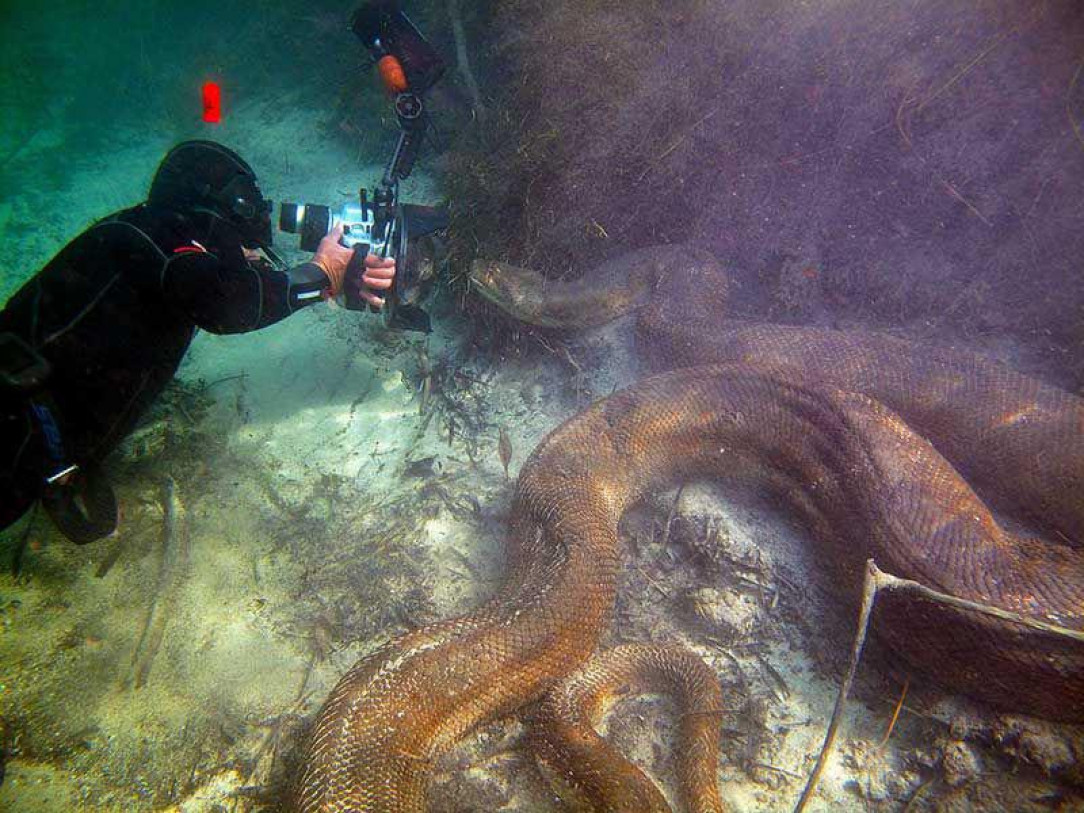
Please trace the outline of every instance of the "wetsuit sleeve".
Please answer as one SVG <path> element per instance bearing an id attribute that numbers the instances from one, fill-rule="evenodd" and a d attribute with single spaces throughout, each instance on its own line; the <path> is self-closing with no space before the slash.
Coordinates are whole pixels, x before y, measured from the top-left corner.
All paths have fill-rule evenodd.
<path id="1" fill-rule="evenodd" d="M 201 329 L 220 334 L 248 332 L 265 327 L 281 320 L 300 308 L 322 301 L 322 291 L 330 284 L 320 267 L 312 263 L 305 263 L 285 273 L 266 263 L 226 262 L 208 252 L 199 251 L 175 255 L 162 267 L 162 293 L 172 305 L 186 312 Z"/>

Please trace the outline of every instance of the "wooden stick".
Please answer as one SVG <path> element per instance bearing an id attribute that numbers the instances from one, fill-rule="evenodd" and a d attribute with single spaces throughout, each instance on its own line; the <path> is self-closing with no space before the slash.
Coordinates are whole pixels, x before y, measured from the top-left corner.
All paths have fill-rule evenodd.
<path id="1" fill-rule="evenodd" d="M 819 757 L 793 813 L 801 813 L 814 793 L 835 741 L 868 631 L 871 613 L 879 589 L 897 589 L 915 593 L 931 601 L 974 612 L 1027 627 L 1042 632 L 1084 642 L 1084 632 L 1031 618 L 996 607 L 946 594 L 915 581 L 894 576 L 881 571 L 871 558 L 866 564 L 862 603 L 848 670 L 843 681 Z"/>
<path id="2" fill-rule="evenodd" d="M 856 635 L 854 639 L 849 666 L 838 696 L 825 740 L 813 771 L 795 808 L 795 813 L 801 813 L 814 793 L 836 738 L 845 707 L 865 642 L 872 610 L 878 589 L 877 576 L 880 572 L 870 559 L 868 560 L 863 589 L 863 595 Z"/>
<path id="3" fill-rule="evenodd" d="M 676 492 L 669 511 L 663 533 L 662 544 L 663 549 L 667 547 L 670 539 L 672 523 L 677 513 L 681 497 L 683 493 L 685 485 L 683 484 L 677 488 Z"/>
<path id="4" fill-rule="evenodd" d="M 972 611 L 1039 631 L 1084 643 L 1084 630 L 1077 630 L 1025 616 L 993 606 L 961 598 L 935 590 L 915 581 L 894 576 L 880 570 L 871 559 L 866 566 L 877 574 L 877 588 L 898 589 L 916 593 L 936 603 L 941 603 L 960 609 Z"/>
<path id="5" fill-rule="evenodd" d="M 905 680 L 900 696 L 896 705 L 889 724 L 885 734 L 878 746 L 878 751 L 882 750 L 887 744 L 893 732 L 903 707 L 909 688 L 909 675 Z"/>
<path id="6" fill-rule="evenodd" d="M 637 565 L 636 567 L 640 574 L 646 579 L 650 586 L 654 588 L 662 595 L 669 600 L 670 596 L 669 593 L 654 579 L 641 566 Z"/>
<path id="7" fill-rule="evenodd" d="M 138 689 L 145 685 L 155 656 L 159 648 L 174 605 L 180 581 L 188 565 L 188 533 L 183 514 L 184 509 L 176 493 L 176 485 L 171 477 L 167 477 L 162 490 L 163 521 L 162 544 L 162 556 L 154 595 L 150 604 L 139 641 L 133 654 L 130 673 L 125 682 L 125 687 Z"/>

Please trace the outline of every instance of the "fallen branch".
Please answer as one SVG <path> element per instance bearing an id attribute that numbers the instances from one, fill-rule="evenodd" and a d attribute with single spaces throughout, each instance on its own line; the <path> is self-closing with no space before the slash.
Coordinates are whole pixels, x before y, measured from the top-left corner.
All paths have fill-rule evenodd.
<path id="1" fill-rule="evenodd" d="M 171 477 L 167 477 L 162 490 L 163 523 L 162 542 L 162 556 L 155 590 L 138 643 L 133 654 L 130 673 L 125 682 L 125 687 L 138 689 L 145 685 L 155 656 L 159 648 L 174 605 L 180 581 L 188 563 L 188 533 L 183 514 L 183 508 L 176 494 L 176 485 Z"/>
<path id="2" fill-rule="evenodd" d="M 814 793 L 834 744 L 861 656 L 867 634 L 872 610 L 878 591 L 882 589 L 904 590 L 915 593 L 933 602 L 975 612 L 1046 633 L 1084 642 L 1084 631 L 1076 630 L 1027 617 L 1010 611 L 943 593 L 913 580 L 901 578 L 882 572 L 871 558 L 867 563 L 858 627 L 854 640 L 848 669 L 842 684 L 820 754 L 803 792 L 794 809 L 794 813 L 802 813 Z"/>

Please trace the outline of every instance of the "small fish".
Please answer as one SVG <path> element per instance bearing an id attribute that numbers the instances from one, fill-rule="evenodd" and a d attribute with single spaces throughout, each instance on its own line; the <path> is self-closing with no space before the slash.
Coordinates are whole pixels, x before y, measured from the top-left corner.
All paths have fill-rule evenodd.
<path id="1" fill-rule="evenodd" d="M 499 456 L 507 479 L 510 479 L 509 470 L 509 466 L 512 456 L 512 446 L 508 435 L 503 427 L 499 427 L 499 441 L 498 446 Z"/>

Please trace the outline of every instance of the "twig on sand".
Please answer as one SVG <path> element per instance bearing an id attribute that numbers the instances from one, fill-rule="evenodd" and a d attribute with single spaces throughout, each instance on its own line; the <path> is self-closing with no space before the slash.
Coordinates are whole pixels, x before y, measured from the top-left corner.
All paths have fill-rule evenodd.
<path id="1" fill-rule="evenodd" d="M 670 594 L 654 579 L 641 567 L 637 564 L 637 569 L 649 584 L 652 587 L 658 591 L 663 596 L 668 599 L 670 598 Z"/>
<path id="2" fill-rule="evenodd" d="M 886 746 L 890 739 L 903 708 L 907 695 L 909 687 L 909 676 L 905 680 L 899 699 L 896 704 L 890 721 L 885 734 L 878 745 L 878 751 L 882 750 Z"/>
<path id="3" fill-rule="evenodd" d="M 897 109 L 895 117 L 895 121 L 897 129 L 901 136 L 907 149 L 912 149 L 913 145 L 908 128 L 909 124 L 909 120 L 905 117 L 905 111 L 907 111 L 915 104 L 915 99 L 907 94 L 901 101 Z"/>
<path id="4" fill-rule="evenodd" d="M 299 688 L 292 702 L 286 711 L 268 722 L 268 730 L 250 759 L 248 767 L 242 774 L 242 783 L 246 786 L 250 785 L 266 754 L 270 753 L 267 769 L 264 776 L 272 777 L 277 759 L 286 721 L 299 715 L 309 699 L 308 685 L 320 656 L 314 651 L 301 678 Z"/>
<path id="5" fill-rule="evenodd" d="M 943 593 L 915 581 L 882 572 L 871 558 L 867 562 L 858 627 L 854 640 L 848 669 L 843 681 L 821 751 L 803 792 L 794 809 L 794 813 L 801 813 L 813 795 L 834 744 L 861 656 L 875 599 L 880 589 L 904 590 L 915 593 L 930 601 L 1008 621 L 1038 631 L 1084 642 L 1084 631 L 1072 629 L 1025 616 L 996 607 Z"/>
<path id="6" fill-rule="evenodd" d="M 668 545 L 671 534 L 672 524 L 675 518 L 684 489 L 684 483 L 677 490 L 671 505 L 663 531 L 662 546 L 665 549 Z"/>
<path id="7" fill-rule="evenodd" d="M 796 779 L 802 778 L 799 774 L 768 763 L 758 762 L 750 763 L 755 767 Z"/>
<path id="8" fill-rule="evenodd" d="M 920 99 L 908 95 L 904 97 L 897 109 L 895 117 L 895 124 L 907 149 L 911 150 L 914 147 L 909 127 L 911 114 L 920 114 L 928 106 L 956 85 L 969 73 L 1011 36 L 1019 31 L 1027 23 L 1022 23 L 999 34 L 985 47 L 934 90 Z M 951 196 L 960 202 L 987 226 L 992 228 L 992 223 L 950 183 L 935 172 L 935 178 Z M 1084 139 L 1076 129 L 1074 124 L 1074 130 L 1083 145 Z M 920 157 L 923 164 L 927 162 Z"/>
<path id="9" fill-rule="evenodd" d="M 935 785 L 939 781 L 940 777 L 933 777 L 918 787 L 907 802 L 902 813 L 910 813 L 929 789 Z"/>

